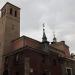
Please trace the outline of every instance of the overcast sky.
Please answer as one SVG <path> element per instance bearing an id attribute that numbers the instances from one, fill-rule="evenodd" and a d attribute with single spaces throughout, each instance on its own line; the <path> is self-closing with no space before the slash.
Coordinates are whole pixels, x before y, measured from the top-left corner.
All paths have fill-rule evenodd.
<path id="1" fill-rule="evenodd" d="M 66 44 L 70 47 L 70 51 L 75 53 L 75 0 L 0 0 L 0 8 L 2 8 L 2 7 L 7 1 L 21 8 L 21 21 L 20 19 L 21 23 L 20 25 L 21 27 L 21 36 L 24 35 L 25 35 L 40 41 L 42 40 L 42 24 L 45 23 L 46 35 L 47 35 L 48 41 L 52 42 L 53 36 L 53 32 L 55 32 L 57 39 L 57 41 L 62 41 L 62 40 L 66 41 Z"/>

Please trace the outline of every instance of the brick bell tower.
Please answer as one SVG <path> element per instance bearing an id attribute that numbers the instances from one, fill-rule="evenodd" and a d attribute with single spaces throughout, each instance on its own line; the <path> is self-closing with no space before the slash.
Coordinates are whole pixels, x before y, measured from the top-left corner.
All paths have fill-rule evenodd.
<path id="1" fill-rule="evenodd" d="M 10 45 L 11 43 L 10 42 L 15 39 L 19 37 L 20 37 L 20 8 L 11 4 L 12 3 L 7 2 L 3 7 L 1 10 L 0 24 L 0 75 L 3 75 L 1 74 L 2 70 L 2 65 L 1 67 L 2 63 L 2 59 L 3 61 L 2 57 L 3 55 L 8 53 L 10 50 Z"/>

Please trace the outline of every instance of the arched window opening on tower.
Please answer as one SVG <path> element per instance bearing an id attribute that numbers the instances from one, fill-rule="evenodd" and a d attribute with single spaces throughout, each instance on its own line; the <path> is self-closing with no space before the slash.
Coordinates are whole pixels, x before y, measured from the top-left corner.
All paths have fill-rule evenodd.
<path id="1" fill-rule="evenodd" d="M 17 17 L 17 12 L 16 10 L 14 16 Z"/>
<path id="2" fill-rule="evenodd" d="M 13 12 L 11 7 L 10 9 L 10 13 L 12 16 L 13 13 L 11 12 Z"/>
<path id="3" fill-rule="evenodd" d="M 1 15 L 2 18 L 5 14 L 6 12 L 6 9 L 5 9 L 0 13 Z"/>

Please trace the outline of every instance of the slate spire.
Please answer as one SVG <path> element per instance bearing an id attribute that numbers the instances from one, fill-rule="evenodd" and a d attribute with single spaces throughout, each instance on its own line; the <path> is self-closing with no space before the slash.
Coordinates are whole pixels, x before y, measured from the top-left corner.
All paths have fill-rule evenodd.
<path id="1" fill-rule="evenodd" d="M 45 24 L 43 22 L 43 33 L 42 42 L 47 42 L 47 38 L 45 32 Z"/>

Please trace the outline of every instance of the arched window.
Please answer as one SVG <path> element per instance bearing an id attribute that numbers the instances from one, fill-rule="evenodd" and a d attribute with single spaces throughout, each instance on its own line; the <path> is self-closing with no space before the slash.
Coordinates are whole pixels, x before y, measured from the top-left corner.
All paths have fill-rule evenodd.
<path id="1" fill-rule="evenodd" d="M 10 10 L 10 14 L 12 15 L 12 7 Z"/>

